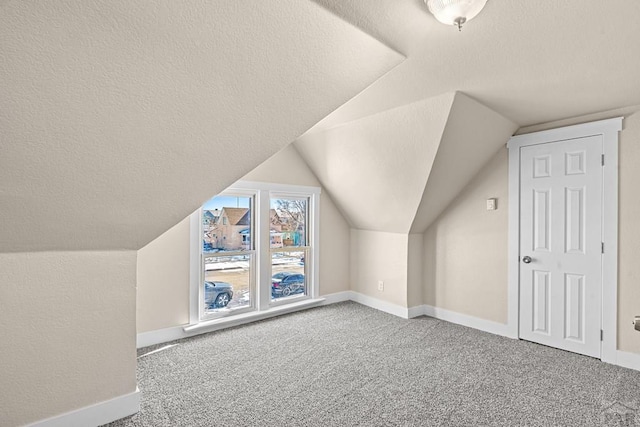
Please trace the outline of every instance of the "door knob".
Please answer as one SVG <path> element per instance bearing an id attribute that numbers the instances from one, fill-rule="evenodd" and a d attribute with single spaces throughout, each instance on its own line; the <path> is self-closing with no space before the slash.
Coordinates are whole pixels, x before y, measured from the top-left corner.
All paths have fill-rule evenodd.
<path id="1" fill-rule="evenodd" d="M 527 264 L 531 263 L 532 259 L 532 258 L 528 256 L 524 256 L 522 259 L 523 262 Z"/>

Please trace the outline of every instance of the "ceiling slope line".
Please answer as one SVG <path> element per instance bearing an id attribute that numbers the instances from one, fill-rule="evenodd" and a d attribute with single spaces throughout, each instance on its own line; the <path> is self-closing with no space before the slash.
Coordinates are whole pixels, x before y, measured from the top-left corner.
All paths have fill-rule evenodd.
<path id="1" fill-rule="evenodd" d="M 3 166 L 0 170 L 0 220 L 7 226 L 0 230 L 0 252 L 139 249 L 198 208 L 203 202 L 236 181 L 404 60 L 403 56 L 311 1 L 284 0 L 260 5 L 236 2 L 152 5 L 141 15 L 135 3 L 124 0 L 97 3 L 76 3 L 67 8 L 55 3 L 14 2 L 0 4 L 0 55 L 4 61 L 0 71 L 0 111 L 5 113 L 0 139 L 12 142 L 3 147 Z M 33 225 L 47 217 L 47 233 L 35 232 Z"/>
<path id="2" fill-rule="evenodd" d="M 519 126 L 510 120 L 462 92 L 457 92 L 436 158 L 423 194 L 421 201 L 409 233 L 423 233 L 436 218 L 447 208 L 482 169 L 513 134 Z"/>
<path id="3" fill-rule="evenodd" d="M 384 46 L 402 56 L 406 59 L 408 56 L 404 53 L 398 48 L 392 45 L 389 41 L 382 38 L 382 36 L 375 34 L 364 27 L 350 20 L 345 16 L 330 8 L 328 4 L 320 2 L 315 0 L 311 0 L 319 6 L 335 16 L 339 19 L 366 34 L 377 41 Z"/>
<path id="4" fill-rule="evenodd" d="M 391 110 L 404 107 L 406 105 L 401 105 L 361 117 L 341 123 L 337 123 L 328 127 L 323 127 L 323 124 L 326 118 L 330 116 L 342 107 L 360 96 L 382 79 L 400 67 L 406 62 L 407 58 L 405 56 L 402 61 L 388 70 L 383 74 L 372 82 L 359 92 L 328 114 L 297 138 L 301 138 L 312 133 L 329 131 L 354 122 Z M 421 100 L 414 102 L 420 102 Z"/>
<path id="5" fill-rule="evenodd" d="M 438 147 L 435 155 L 428 170 L 424 183 L 422 190 L 423 196 L 429 182 L 429 178 L 433 171 L 433 167 L 438 157 L 438 153 L 440 152 L 443 139 L 449 123 L 456 99 L 458 93 L 457 91 L 453 93 L 453 97 L 452 102 L 447 115 L 445 124 L 442 128 L 438 141 Z M 413 228 L 417 217 L 418 217 L 420 209 L 420 205 L 418 205 L 415 210 L 414 216 L 406 232 L 407 233 L 412 233 Z M 422 196 L 421 200 L 420 204 L 422 204 Z"/>
<path id="6" fill-rule="evenodd" d="M 295 142 L 296 148 L 331 196 L 351 226 L 356 229 L 397 233 L 405 233 L 409 230 L 422 196 L 429 168 L 432 164 L 454 97 L 453 92 L 372 115 L 329 130 L 306 135 Z"/>

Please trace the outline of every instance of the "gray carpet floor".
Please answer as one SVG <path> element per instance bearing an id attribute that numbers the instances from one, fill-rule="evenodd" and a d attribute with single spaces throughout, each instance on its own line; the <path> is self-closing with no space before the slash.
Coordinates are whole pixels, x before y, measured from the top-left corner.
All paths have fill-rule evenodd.
<path id="1" fill-rule="evenodd" d="M 346 302 L 312 309 L 239 327 L 174 342 L 175 346 L 138 358 L 138 381 L 142 395 L 141 412 L 109 425 L 114 426 L 523 426 L 567 426 L 640 425 L 640 372 L 605 364 L 598 360 L 526 342 L 501 337 L 427 317 L 404 320 L 352 302 Z M 139 350 L 140 356 L 163 345 Z"/>

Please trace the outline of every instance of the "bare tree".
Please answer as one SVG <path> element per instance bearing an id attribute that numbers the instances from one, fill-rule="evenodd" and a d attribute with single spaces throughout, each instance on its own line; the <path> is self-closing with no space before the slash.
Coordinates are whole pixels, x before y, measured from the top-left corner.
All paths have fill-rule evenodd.
<path id="1" fill-rule="evenodd" d="M 280 218 L 282 224 L 287 231 L 298 232 L 306 239 L 306 228 L 307 206 L 307 200 L 303 199 L 276 199 L 276 212 Z M 304 245 L 305 241 L 300 243 Z"/>

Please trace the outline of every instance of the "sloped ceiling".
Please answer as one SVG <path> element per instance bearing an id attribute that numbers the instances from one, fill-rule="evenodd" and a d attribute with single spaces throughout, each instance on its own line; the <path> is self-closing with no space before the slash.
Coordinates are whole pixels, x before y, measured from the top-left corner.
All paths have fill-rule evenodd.
<path id="1" fill-rule="evenodd" d="M 520 127 L 637 104 L 640 100 L 640 56 L 632 54 L 640 51 L 640 26 L 622 24 L 632 16 L 640 16 L 640 2 L 624 0 L 600 1 L 593 0 L 539 1 L 489 1 L 483 11 L 459 31 L 436 21 L 422 0 L 383 0 L 372 2 L 353 0 L 315 0 L 320 4 L 407 55 L 405 61 L 317 124 L 296 142 L 300 152 L 341 207 L 353 227 L 370 230 L 422 233 L 496 151 Z M 438 118 L 447 113 L 446 124 L 430 120 L 437 116 L 427 111 L 431 101 L 458 91 L 449 108 L 438 109 Z M 411 150 L 416 154 L 415 159 L 406 153 Z M 425 108 L 421 117 L 415 110 Z"/>
<path id="2" fill-rule="evenodd" d="M 309 132 L 295 142 L 297 149 L 336 202 L 352 227 L 366 230 L 408 233 L 421 200 L 425 186 L 445 128 L 454 97 L 453 93 L 414 103 L 357 120 L 326 131 Z"/>
<path id="3" fill-rule="evenodd" d="M 319 123 L 317 127 L 326 129 L 392 108 L 451 91 L 462 91 L 522 127 L 638 104 L 640 100 L 640 54 L 640 26 L 633 24 L 633 19 L 640 16 L 640 1 L 622 0 L 586 0 L 488 1 L 484 10 L 458 32 L 455 28 L 439 24 L 428 11 L 422 0 L 381 0 L 374 2 L 355 0 L 315 0 L 402 52 L 409 59 Z"/>
<path id="4" fill-rule="evenodd" d="M 179 221 L 205 201 L 252 169 L 403 60 L 400 54 L 316 4 L 308 1 L 282 0 L 267 2 L 220 1 L 209 2 L 141 1 L 132 0 L 39 2 L 26 0 L 0 2 L 0 223 L 0 252 L 49 250 L 138 249 Z"/>
<path id="5" fill-rule="evenodd" d="M 432 169 L 428 173 L 428 179 L 410 233 L 422 233 L 453 200 L 480 170 L 508 140 L 517 128 L 516 124 L 490 109 L 461 93 L 457 93 L 454 100 Z"/>
<path id="6" fill-rule="evenodd" d="M 340 207 L 351 226 L 358 229 L 399 233 L 422 233 L 479 171 L 482 167 L 509 138 L 518 127 L 514 123 L 462 93 L 450 93 L 386 111 L 326 130 L 309 131 L 295 142 L 296 147 L 307 163 Z"/>

